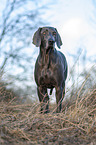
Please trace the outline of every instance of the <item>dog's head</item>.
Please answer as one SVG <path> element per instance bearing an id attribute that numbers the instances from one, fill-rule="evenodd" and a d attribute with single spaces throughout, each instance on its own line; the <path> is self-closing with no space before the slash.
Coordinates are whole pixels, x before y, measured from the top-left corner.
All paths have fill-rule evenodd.
<path id="1" fill-rule="evenodd" d="M 42 27 L 44 28 L 39 28 L 35 33 L 33 37 L 33 44 L 37 46 L 38 47 L 42 46 L 42 47 L 46 49 L 50 48 L 54 48 L 55 44 L 56 41 L 56 43 L 58 48 L 60 48 L 60 47 L 62 44 L 61 38 L 59 34 L 56 29 L 57 28 L 51 27 Z"/>

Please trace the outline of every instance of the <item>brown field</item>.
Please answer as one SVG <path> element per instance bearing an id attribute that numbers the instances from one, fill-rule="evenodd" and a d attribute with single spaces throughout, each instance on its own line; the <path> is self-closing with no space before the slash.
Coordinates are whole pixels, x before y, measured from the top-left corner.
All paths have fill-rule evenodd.
<path id="1" fill-rule="evenodd" d="M 79 97 L 80 89 L 78 93 L 77 99 L 73 101 L 69 99 L 70 100 L 66 100 L 63 104 L 63 112 L 58 114 L 55 113 L 56 106 L 55 104 L 51 104 L 50 109 L 51 110 L 49 114 L 39 114 L 40 104 L 36 103 L 32 104 L 23 104 L 19 102 L 16 101 L 16 97 L 7 102 L 3 101 L 0 102 L 0 145 L 36 145 L 43 144 L 54 145 L 52 144 L 59 145 L 80 145 L 78 144 L 84 145 L 88 144 L 89 145 L 95 145 L 96 143 L 96 89 L 93 89 L 93 90 L 86 92 L 87 93 L 81 96 L 83 97 Z"/>

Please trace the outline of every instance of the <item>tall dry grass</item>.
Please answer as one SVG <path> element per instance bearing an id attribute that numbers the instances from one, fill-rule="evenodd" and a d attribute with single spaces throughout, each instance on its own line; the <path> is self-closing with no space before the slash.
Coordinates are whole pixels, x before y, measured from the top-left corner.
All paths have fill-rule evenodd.
<path id="1" fill-rule="evenodd" d="M 55 104 L 51 104 L 50 109 L 51 110 L 49 114 L 40 114 L 39 112 L 40 108 L 40 104 L 37 103 L 23 104 L 17 101 L 16 97 L 13 98 L 6 102 L 2 100 L 0 103 L 0 144 L 3 145 L 7 144 L 10 145 L 20 145 L 25 144 L 29 145 L 40 144 L 55 144 L 76 145 L 80 144 L 84 145 L 88 144 L 91 145 L 95 145 L 96 143 L 96 88 L 90 89 L 91 90 L 87 89 L 87 87 L 85 91 L 84 84 L 85 86 L 85 81 L 84 81 L 80 88 L 76 90 L 76 94 L 70 97 L 63 102 L 63 112 L 58 114 L 54 112 L 56 110 L 56 106 Z M 84 87 L 84 91 L 82 93 L 82 91 Z"/>

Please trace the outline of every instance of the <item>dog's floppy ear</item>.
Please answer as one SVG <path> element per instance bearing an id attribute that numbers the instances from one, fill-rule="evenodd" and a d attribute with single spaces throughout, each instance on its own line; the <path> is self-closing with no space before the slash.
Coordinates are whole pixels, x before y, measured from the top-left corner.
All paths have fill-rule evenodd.
<path id="1" fill-rule="evenodd" d="M 39 28 L 34 34 L 33 38 L 33 42 L 32 43 L 37 47 L 39 47 L 41 43 L 41 37 L 40 33 L 42 28 Z"/>
<path id="2" fill-rule="evenodd" d="M 56 33 L 56 43 L 58 48 L 60 49 L 61 44 L 62 46 L 62 41 L 60 36 L 56 28 L 55 27 Z"/>

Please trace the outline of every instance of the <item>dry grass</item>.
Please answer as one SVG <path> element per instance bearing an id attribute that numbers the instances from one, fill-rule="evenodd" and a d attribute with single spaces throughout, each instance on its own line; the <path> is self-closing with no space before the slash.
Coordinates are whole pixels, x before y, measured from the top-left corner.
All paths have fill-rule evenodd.
<path id="1" fill-rule="evenodd" d="M 28 144 L 26 145 L 43 144 L 47 144 L 54 145 L 52 144 L 61 145 L 63 144 L 68 145 L 77 145 L 81 144 L 84 145 L 88 144 L 91 145 L 95 145 L 96 141 L 96 89 L 94 89 L 82 95 L 82 97 L 78 96 L 80 95 L 80 89 L 77 96 L 77 98 L 74 102 L 69 104 L 71 101 L 65 101 L 64 104 L 63 112 L 58 114 L 54 113 L 53 110 L 55 110 L 56 105 L 53 105 L 49 108 L 52 110 L 49 114 L 42 114 L 42 115 L 39 113 L 40 105 L 35 103 L 33 104 L 22 104 L 16 103 L 15 98 L 11 99 L 10 102 L 4 103 L 6 102 L 1 101 L 0 104 L 0 145 L 7 145 L 5 144 L 12 145 L 22 145 Z"/>

